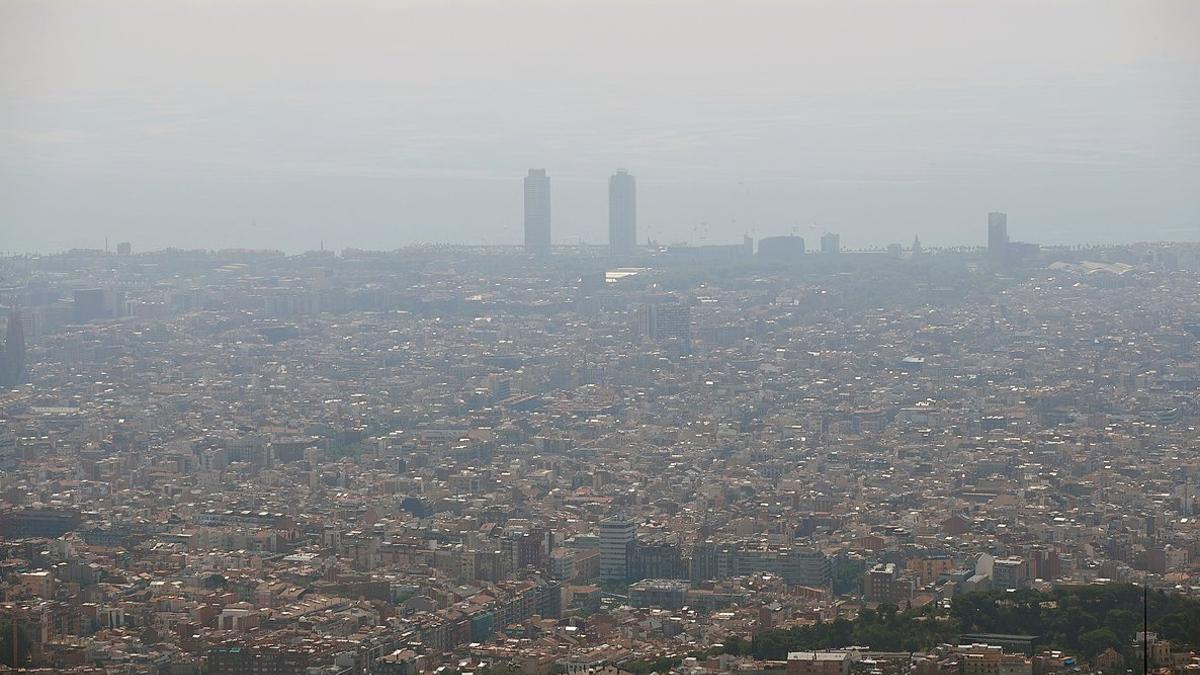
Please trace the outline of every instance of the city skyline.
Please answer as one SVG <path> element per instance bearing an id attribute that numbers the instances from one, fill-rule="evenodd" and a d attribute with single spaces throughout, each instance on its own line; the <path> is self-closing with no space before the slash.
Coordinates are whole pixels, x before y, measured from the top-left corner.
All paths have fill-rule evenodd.
<path id="1" fill-rule="evenodd" d="M 1200 0 L 69 0 L 0 0 L 0 672 L 96 675 L 1150 675 L 1200 674 Z"/>
<path id="2" fill-rule="evenodd" d="M 606 179 L 615 167 L 629 166 L 640 182 L 638 239 L 730 241 L 802 232 L 815 242 L 813 227 L 840 232 L 845 248 L 910 239 L 915 230 L 932 246 L 976 243 L 977 213 L 998 208 L 1022 215 L 1010 236 L 1049 243 L 1196 239 L 1200 224 L 1194 186 L 1200 182 L 1200 60 L 1193 34 L 1200 6 L 1191 2 L 882 2 L 754 2 L 754 10 L 709 1 L 537 3 L 317 2 L 283 13 L 269 0 L 190 2 L 171 11 L 146 0 L 64 3 L 10 1 L 0 12 L 0 250 L 51 252 L 109 240 L 140 242 L 139 249 L 248 247 L 389 249 L 416 243 L 522 243 L 522 204 L 512 184 L 531 165 L 553 172 L 556 241 L 606 243 Z"/>
<path id="3" fill-rule="evenodd" d="M 617 169 L 608 179 L 607 204 L 607 239 L 602 243 L 591 237 L 572 238 L 554 235 L 549 170 L 530 168 L 523 180 L 523 234 L 521 242 L 497 242 L 486 238 L 474 241 L 442 241 L 412 242 L 406 245 L 508 246 L 519 247 L 536 256 L 547 256 L 552 248 L 579 245 L 604 246 L 612 255 L 629 255 L 643 246 L 638 240 L 636 179 L 624 168 Z M 855 240 L 855 247 L 844 247 L 841 242 L 842 232 L 813 223 L 805 233 L 800 226 L 768 228 L 767 238 L 809 235 L 811 241 L 818 242 L 823 252 L 846 250 L 880 250 L 900 244 L 904 237 L 898 231 L 895 239 Z M 987 229 L 983 240 L 971 240 L 979 232 L 972 226 L 963 228 L 971 234 L 946 242 L 927 243 L 928 248 L 985 248 L 993 257 L 1001 254 L 1010 241 L 1006 212 L 988 211 Z M 760 238 L 750 235 L 756 228 L 737 234 L 711 235 L 707 221 L 692 227 L 691 236 L 667 241 L 652 240 L 648 231 L 644 239 L 660 246 L 730 244 L 747 236 L 756 241 Z M 1200 241 L 1200 228 L 1190 237 L 1160 239 L 1131 237 L 1127 242 L 1088 238 L 1054 239 L 1041 243 L 1058 246 L 1116 245 L 1144 241 Z M 322 233 L 316 248 L 277 248 L 291 254 L 326 248 L 327 239 Z M 51 254 L 62 251 L 0 251 L 5 254 Z M 221 247 L 197 246 L 193 248 L 273 248 L 234 245 Z M 82 243 L 61 250 L 102 248 Z M 1026 230 L 1046 234 L 1045 227 L 1026 226 Z M 619 253 L 612 242 L 624 232 Z M 109 250 L 110 238 L 105 235 L 102 250 Z M 152 250 L 187 247 L 169 244 Z M 577 214 L 568 214 L 564 221 L 578 220 Z M 328 241 L 331 245 L 336 238 L 336 231 L 331 231 Z M 389 250 L 368 246 L 354 247 L 366 250 Z M 117 242 L 118 246 L 129 246 L 131 242 Z"/>
<path id="4" fill-rule="evenodd" d="M 530 168 L 523 180 L 523 242 L 500 244 L 485 241 L 449 242 L 422 242 L 464 247 L 483 246 L 521 248 L 526 254 L 544 258 L 552 253 L 553 249 L 584 245 L 606 249 L 612 256 L 630 256 L 646 248 L 637 241 L 637 194 L 635 178 L 625 168 L 617 169 L 608 179 L 608 238 L 606 242 L 562 241 L 554 236 L 551 202 L 551 181 L 547 169 Z M 1010 246 L 1108 246 L 1114 242 L 1077 241 L 1067 242 L 1017 242 L 1010 239 L 1006 212 L 988 211 L 982 241 L 946 244 L 919 245 L 921 233 L 917 232 L 909 249 L 914 250 L 919 246 L 924 250 L 977 248 L 984 250 L 992 260 L 1003 259 L 1010 251 Z M 897 239 L 866 242 L 852 248 L 842 246 L 842 233 L 813 225 L 808 233 L 817 247 L 808 253 L 838 253 L 842 251 L 864 251 L 905 250 L 899 234 Z M 701 238 L 664 242 L 647 239 L 647 244 L 660 247 L 677 246 L 734 245 L 736 240 L 708 241 L 708 233 L 699 226 L 692 231 Z M 772 234 L 762 238 L 772 241 L 791 238 L 803 239 L 798 226 L 786 234 Z M 280 250 L 290 254 L 326 249 L 326 240 L 322 238 L 315 249 L 289 250 L 266 247 L 259 250 Z M 115 242 L 116 254 L 131 255 L 133 242 Z M 85 245 L 73 246 L 66 250 L 110 250 L 110 238 L 104 237 L 103 249 Z M 744 232 L 737 240 L 754 246 L 760 240 Z M 5 255 L 51 254 L 63 251 L 40 252 L 0 251 Z M 1127 243 L 1160 241 L 1186 243 L 1194 240 L 1186 239 L 1164 240 L 1135 240 Z M 254 247 L 231 246 L 223 248 L 254 250 Z M 361 250 L 388 250 L 366 247 L 357 247 Z M 166 246 L 157 251 L 182 247 Z"/>
<path id="5" fill-rule="evenodd" d="M 628 265 L 603 255 L 562 255 L 551 264 L 514 252 L 445 248 L 289 256 L 246 250 L 137 252 L 136 245 L 42 257 L 0 256 L 0 335 L 6 336 L 0 371 L 0 585 L 0 660 L 62 673 L 296 674 L 412 675 L 450 671 L 513 675 L 594 670 L 705 675 L 775 672 L 796 675 L 842 675 L 868 644 L 874 670 L 912 675 L 1104 675 L 1147 660 L 1159 675 L 1191 675 L 1197 665 L 1200 571 L 1197 434 L 1200 411 L 1200 243 L 1053 249 L 997 238 L 997 250 L 841 254 L 832 234 L 803 265 L 800 236 L 766 238 L 758 252 L 743 244 L 671 248 Z M 1007 219 L 996 212 L 976 219 L 980 238 Z M 1131 610 L 1148 587 L 1144 627 Z"/>

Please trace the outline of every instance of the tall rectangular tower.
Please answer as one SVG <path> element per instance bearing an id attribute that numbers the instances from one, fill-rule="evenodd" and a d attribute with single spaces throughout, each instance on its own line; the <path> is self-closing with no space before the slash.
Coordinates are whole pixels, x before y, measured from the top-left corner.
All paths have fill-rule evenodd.
<path id="1" fill-rule="evenodd" d="M 599 529 L 600 551 L 600 577 L 603 582 L 623 582 L 627 581 L 629 555 L 636 536 L 636 524 L 631 519 L 620 517 L 614 517 L 601 521 Z"/>
<path id="2" fill-rule="evenodd" d="M 820 240 L 821 249 L 822 253 L 831 254 L 836 254 L 840 252 L 840 235 L 833 233 L 824 233 Z"/>
<path id="3" fill-rule="evenodd" d="M 1005 213 L 997 212 L 990 212 L 988 215 L 988 257 L 995 259 L 1001 259 L 1005 257 L 1009 241 L 1007 230 L 1007 218 Z"/>
<path id="4" fill-rule="evenodd" d="M 610 251 L 612 255 L 629 256 L 636 252 L 636 179 L 624 169 L 618 169 L 616 173 L 609 178 L 609 233 Z"/>
<path id="5" fill-rule="evenodd" d="M 524 180 L 524 244 L 526 252 L 540 256 L 550 255 L 551 247 L 551 217 L 550 180 L 544 169 L 530 169 Z"/>

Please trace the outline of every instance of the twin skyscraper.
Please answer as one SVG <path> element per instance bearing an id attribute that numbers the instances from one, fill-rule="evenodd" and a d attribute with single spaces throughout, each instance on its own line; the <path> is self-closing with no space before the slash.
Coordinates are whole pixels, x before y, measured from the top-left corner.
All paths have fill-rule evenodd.
<path id="1" fill-rule="evenodd" d="M 636 219 L 636 179 L 624 169 L 619 169 L 609 178 L 609 244 L 611 254 L 622 256 L 633 255 L 636 251 L 637 232 Z M 551 206 L 550 179 L 544 169 L 530 169 L 524 180 L 524 244 L 526 252 L 540 256 L 549 255 L 551 251 Z"/>

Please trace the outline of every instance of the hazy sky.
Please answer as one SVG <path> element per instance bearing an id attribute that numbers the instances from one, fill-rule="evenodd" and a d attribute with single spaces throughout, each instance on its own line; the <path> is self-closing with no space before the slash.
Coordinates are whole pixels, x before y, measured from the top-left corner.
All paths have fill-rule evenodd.
<path id="1" fill-rule="evenodd" d="M 639 240 L 727 242 L 742 236 L 838 231 L 848 247 L 911 240 L 916 233 L 929 245 L 982 244 L 987 210 L 1007 210 L 1012 238 L 1050 243 L 1200 238 L 1200 2 L 1004 0 L 769 2 L 499 0 L 495 2 L 4 0 L 0 3 L 0 251 L 52 251 L 129 240 L 137 251 L 164 247 L 271 247 L 294 251 L 325 247 L 391 248 L 415 242 L 521 242 L 521 180 L 529 167 L 546 167 L 553 179 L 554 242 L 607 242 L 607 175 L 625 166 L 639 179 Z"/>

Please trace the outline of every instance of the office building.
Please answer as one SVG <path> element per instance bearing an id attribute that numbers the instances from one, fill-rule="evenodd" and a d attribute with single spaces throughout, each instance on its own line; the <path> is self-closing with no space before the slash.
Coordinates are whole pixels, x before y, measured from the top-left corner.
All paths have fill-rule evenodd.
<path id="1" fill-rule="evenodd" d="M 302 650 L 294 648 L 259 648 L 248 646 L 224 647 L 210 649 L 207 655 L 207 665 L 209 673 L 248 675 L 264 675 L 278 673 L 306 672 L 309 662 L 309 655 Z"/>
<path id="2" fill-rule="evenodd" d="M 551 212 L 550 179 L 544 169 L 530 169 L 524 181 L 524 244 L 526 252 L 540 256 L 549 255 L 551 248 Z"/>
<path id="3" fill-rule="evenodd" d="M 786 545 L 766 546 L 753 542 L 719 542 L 707 541 L 696 544 L 691 561 L 691 577 L 693 581 L 703 581 L 766 572 L 779 575 L 787 584 L 819 588 L 829 588 L 832 582 L 832 566 L 829 558 L 822 551 L 812 548 Z"/>
<path id="4" fill-rule="evenodd" d="M 5 340 L 3 348 L 0 352 L 0 388 L 12 388 L 23 383 L 26 371 L 26 349 L 22 319 L 17 309 L 13 307 L 10 311 L 5 332 Z"/>
<path id="5" fill-rule="evenodd" d="M 627 256 L 635 253 L 637 233 L 636 228 L 636 179 L 624 169 L 619 169 L 609 180 L 609 242 L 611 255 Z"/>
<path id="6" fill-rule="evenodd" d="M 110 316 L 108 295 L 104 289 L 98 288 L 78 289 L 73 292 L 74 321 L 82 323 L 102 318 L 106 318 Z"/>
<path id="7" fill-rule="evenodd" d="M 759 240 L 758 249 L 758 256 L 765 260 L 788 261 L 794 261 L 803 257 L 805 253 L 805 241 L 802 237 L 794 235 L 766 237 Z"/>
<path id="8" fill-rule="evenodd" d="M 991 211 L 988 215 L 988 257 L 998 260 L 1005 258 L 1009 242 L 1007 230 L 1007 217 L 1005 213 Z"/>
<path id="9" fill-rule="evenodd" d="M 619 516 L 601 521 L 599 529 L 600 557 L 600 579 L 604 582 L 625 582 L 628 575 L 628 564 L 630 552 L 636 536 L 636 524 L 631 520 Z"/>
<path id="10" fill-rule="evenodd" d="M 630 552 L 627 573 L 629 581 L 637 581 L 643 579 L 664 579 L 687 578 L 687 571 L 678 542 L 670 535 L 658 534 L 635 540 Z"/>
<path id="11" fill-rule="evenodd" d="M 5 423 L 0 423 L 0 471 L 6 471 L 16 469 L 19 449 L 17 437 L 8 427 Z"/>
<path id="12" fill-rule="evenodd" d="M 629 587 L 629 601 L 632 606 L 640 608 L 656 607 L 668 609 L 679 609 L 687 604 L 689 587 L 689 582 L 671 579 L 645 579 L 637 582 Z"/>
<path id="13" fill-rule="evenodd" d="M 835 233 L 826 233 L 820 238 L 821 252 L 827 254 L 836 254 L 840 252 L 840 236 Z"/>
<path id="14" fill-rule="evenodd" d="M 660 342 L 675 340 L 682 342 L 689 342 L 691 335 L 691 317 L 690 306 L 682 302 L 651 304 L 639 308 L 639 331 L 643 336 L 651 341 Z"/>

